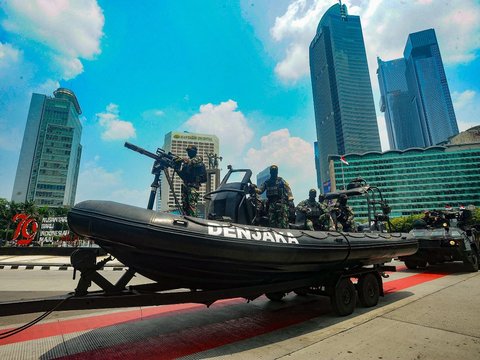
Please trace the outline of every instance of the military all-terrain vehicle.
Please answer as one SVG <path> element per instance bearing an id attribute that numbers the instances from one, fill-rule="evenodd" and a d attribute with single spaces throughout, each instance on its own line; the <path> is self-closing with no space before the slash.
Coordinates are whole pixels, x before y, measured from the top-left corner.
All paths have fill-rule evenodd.
<path id="1" fill-rule="evenodd" d="M 432 265 L 449 261 L 463 261 L 468 271 L 477 272 L 479 268 L 480 240 L 480 232 L 475 227 L 467 225 L 467 221 L 469 210 L 460 210 L 456 211 L 446 210 L 441 211 L 426 211 L 424 218 L 415 222 L 410 234 L 419 241 L 419 250 L 415 254 L 398 258 L 410 269 L 423 268 L 428 264 Z"/>

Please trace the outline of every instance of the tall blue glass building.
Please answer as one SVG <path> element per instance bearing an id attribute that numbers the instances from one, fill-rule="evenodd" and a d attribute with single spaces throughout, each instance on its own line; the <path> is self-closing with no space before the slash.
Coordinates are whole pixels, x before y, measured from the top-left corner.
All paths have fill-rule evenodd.
<path id="1" fill-rule="evenodd" d="M 452 136 L 458 134 L 458 128 L 449 89 L 436 36 L 434 29 L 430 29 L 410 34 L 404 50 L 404 58 L 388 61 L 378 60 L 378 76 L 381 94 L 381 110 L 385 112 L 388 133 L 391 148 L 400 150 L 412 147 L 429 147 L 445 141 Z"/>
<path id="2" fill-rule="evenodd" d="M 365 48 L 361 24 L 358 16 L 349 16 L 345 5 L 335 4 L 323 15 L 318 26 L 316 34 L 310 45 L 309 54 L 319 157 L 318 183 L 322 184 L 329 180 L 329 168 L 327 158 L 329 154 L 342 154 L 354 152 L 380 151 L 381 148 Z"/>
<path id="3" fill-rule="evenodd" d="M 380 111 L 385 113 L 385 119 L 390 148 L 395 149 L 405 149 L 419 146 L 424 143 L 417 109 L 413 106 L 412 97 L 409 92 L 406 77 L 406 61 L 402 58 L 389 61 L 383 61 L 377 57 L 378 67 L 377 72 L 381 96 L 380 101 Z"/>
<path id="4" fill-rule="evenodd" d="M 51 207 L 74 206 L 82 147 L 80 143 L 82 128 L 79 118 L 81 110 L 75 94 L 71 90 L 60 88 L 54 92 L 54 97 L 34 93 L 32 96 L 13 189 L 12 201 L 18 202 L 33 201 L 36 205 Z"/>

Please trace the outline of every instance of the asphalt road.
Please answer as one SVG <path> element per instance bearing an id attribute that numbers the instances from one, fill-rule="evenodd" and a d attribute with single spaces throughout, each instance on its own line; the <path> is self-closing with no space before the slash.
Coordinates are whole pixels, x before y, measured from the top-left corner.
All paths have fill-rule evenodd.
<path id="1" fill-rule="evenodd" d="M 182 358 L 187 359 L 403 359 L 458 359 L 467 360 L 480 359 L 480 273 L 464 272 L 462 265 L 458 263 L 432 267 L 422 271 L 401 270 L 385 280 L 384 287 L 388 292 L 374 308 L 357 308 L 352 315 L 345 317 L 334 316 L 327 297 L 313 296 L 302 297 L 291 294 L 281 302 L 272 302 L 263 297 L 249 303 L 236 299 L 219 302 L 210 307 L 188 304 L 146 308 L 54 313 L 34 329 L 28 330 L 21 338 L 0 340 L 0 359 L 50 359 L 54 358 L 77 359 L 87 358 L 150 359 Z M 76 285 L 71 271 L 13 270 L 0 270 L 0 297 L 1 301 L 58 294 L 71 291 Z M 5 329 L 31 320 L 35 314 L 1 317 L 0 328 Z M 120 275 L 115 272 L 102 271 L 102 275 L 112 280 Z M 139 277 L 134 280 L 140 283 L 146 280 Z"/>

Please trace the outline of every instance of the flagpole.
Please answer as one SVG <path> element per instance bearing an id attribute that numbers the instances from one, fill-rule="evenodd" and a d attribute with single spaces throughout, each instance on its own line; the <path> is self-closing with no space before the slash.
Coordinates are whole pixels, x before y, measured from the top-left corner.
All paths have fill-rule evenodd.
<path id="1" fill-rule="evenodd" d="M 341 161 L 342 178 L 343 182 L 343 190 L 346 190 L 345 183 L 344 173 L 343 166 L 343 161 Z"/>

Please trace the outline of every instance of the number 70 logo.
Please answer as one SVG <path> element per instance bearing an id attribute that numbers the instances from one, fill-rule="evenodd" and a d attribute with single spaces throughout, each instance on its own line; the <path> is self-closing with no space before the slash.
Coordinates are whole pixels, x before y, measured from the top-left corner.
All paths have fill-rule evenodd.
<path id="1" fill-rule="evenodd" d="M 11 219 L 15 222 L 20 221 L 17 226 L 12 240 L 17 240 L 17 245 L 29 245 L 35 237 L 38 229 L 38 224 L 35 219 L 25 214 L 17 214 Z"/>

